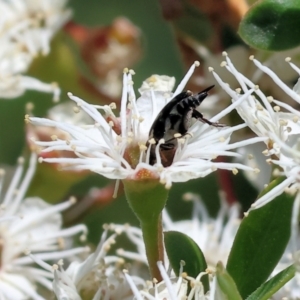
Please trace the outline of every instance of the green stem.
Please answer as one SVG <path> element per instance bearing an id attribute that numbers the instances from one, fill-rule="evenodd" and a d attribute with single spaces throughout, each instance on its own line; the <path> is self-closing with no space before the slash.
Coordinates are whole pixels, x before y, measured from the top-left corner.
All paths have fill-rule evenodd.
<path id="1" fill-rule="evenodd" d="M 123 180 L 127 200 L 130 206 L 137 217 L 139 219 L 144 241 L 149 267 L 151 277 L 161 281 L 162 279 L 160 272 L 157 266 L 157 261 L 164 261 L 163 231 L 162 224 L 162 215 L 161 213 L 166 203 L 168 195 L 168 190 L 156 180 L 151 179 L 143 180 Z"/>
<path id="2" fill-rule="evenodd" d="M 141 228 L 143 233 L 143 237 L 149 266 L 149 270 L 152 278 L 154 278 L 161 282 L 162 278 L 157 266 L 157 261 L 161 261 L 164 262 L 164 247 L 163 243 L 162 220 L 161 213 L 157 219 L 153 219 L 153 222 L 147 223 L 141 223 Z"/>

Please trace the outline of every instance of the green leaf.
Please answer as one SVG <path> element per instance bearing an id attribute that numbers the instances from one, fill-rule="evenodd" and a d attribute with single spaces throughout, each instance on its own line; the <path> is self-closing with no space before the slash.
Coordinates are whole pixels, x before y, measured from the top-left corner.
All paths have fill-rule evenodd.
<path id="1" fill-rule="evenodd" d="M 281 51 L 293 48 L 300 44 L 300 0 L 262 0 L 253 5 L 249 11 L 246 14 L 240 24 L 239 33 L 245 42 L 251 46 L 258 49 L 272 51 Z"/>
<path id="2" fill-rule="evenodd" d="M 245 300 L 267 300 L 290 280 L 294 277 L 295 273 L 296 270 L 294 265 L 291 265 L 282 271 L 262 285 Z"/>
<path id="3" fill-rule="evenodd" d="M 242 299 L 237 289 L 237 287 L 234 281 L 224 267 L 221 262 L 218 262 L 217 266 L 216 267 L 216 276 L 219 289 L 220 287 L 221 293 L 223 295 L 218 295 L 221 299 L 236 300 L 242 300 Z"/>
<path id="4" fill-rule="evenodd" d="M 198 273 L 204 272 L 207 268 L 206 260 L 201 250 L 195 242 L 191 238 L 184 234 L 180 232 L 173 231 L 164 232 L 164 239 L 166 251 L 171 264 L 173 269 L 177 276 L 179 276 L 180 268 L 180 262 L 183 261 L 185 262 L 184 271 L 189 275 L 195 278 L 200 274 Z M 204 275 L 206 276 L 202 276 L 201 280 L 204 287 L 205 291 L 209 291 L 209 286 L 208 275 Z"/>
<path id="5" fill-rule="evenodd" d="M 284 252 L 290 236 L 291 218 L 294 197 L 284 193 L 273 200 L 264 206 L 258 209 L 250 211 L 249 215 L 243 219 L 237 233 L 228 259 L 227 270 L 234 280 L 242 297 L 245 298 L 248 296 L 262 284 L 266 281 L 277 264 Z M 279 184 L 282 180 L 282 177 L 272 182 L 263 193 L 265 193 Z"/>

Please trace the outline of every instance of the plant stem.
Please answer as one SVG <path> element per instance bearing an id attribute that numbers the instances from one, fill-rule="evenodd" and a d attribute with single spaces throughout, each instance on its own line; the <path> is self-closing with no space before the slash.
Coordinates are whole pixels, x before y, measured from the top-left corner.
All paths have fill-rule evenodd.
<path id="1" fill-rule="evenodd" d="M 168 190 L 155 179 L 149 179 L 147 180 L 123 180 L 126 197 L 128 202 L 128 203 L 139 220 L 143 236 L 149 267 L 151 277 L 161 281 L 162 279 L 160 272 L 157 266 L 158 261 L 164 261 L 163 231 L 162 224 L 162 215 L 161 213 L 166 203 L 168 195 Z"/>
<path id="2" fill-rule="evenodd" d="M 164 262 L 164 247 L 163 243 L 162 220 L 161 213 L 157 219 L 153 219 L 153 222 L 147 223 L 141 223 L 141 228 L 143 233 L 143 237 L 149 266 L 149 270 L 152 278 L 154 278 L 159 281 L 163 280 L 162 279 L 161 275 L 157 266 L 157 261 L 161 261 Z"/>

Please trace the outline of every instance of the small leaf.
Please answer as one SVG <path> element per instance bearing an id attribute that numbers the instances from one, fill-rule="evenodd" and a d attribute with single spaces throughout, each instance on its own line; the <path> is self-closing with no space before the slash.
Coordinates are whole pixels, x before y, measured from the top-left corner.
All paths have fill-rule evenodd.
<path id="1" fill-rule="evenodd" d="M 237 287 L 234 281 L 224 267 L 220 261 L 217 265 L 216 270 L 216 277 L 218 285 L 218 286 L 224 296 L 220 298 L 224 299 L 237 300 L 242 300 L 242 299 L 237 289 Z"/>
<path id="2" fill-rule="evenodd" d="M 262 285 L 245 300 L 267 300 L 290 280 L 295 276 L 295 272 L 296 270 L 294 265 L 291 265 L 282 271 Z"/>
<path id="3" fill-rule="evenodd" d="M 251 211 L 248 216 L 244 218 L 238 230 L 228 259 L 227 270 L 234 280 L 242 297 L 245 298 L 249 295 L 267 280 L 283 254 L 290 236 L 291 218 L 293 203 L 293 197 L 284 193 L 261 208 Z M 270 184 L 267 189 L 262 192 L 265 193 L 280 183 L 283 179 L 277 179 Z"/>
<path id="4" fill-rule="evenodd" d="M 300 0 L 262 0 L 253 5 L 249 11 L 246 14 L 240 24 L 239 33 L 245 42 L 251 46 L 258 49 L 272 51 L 280 51 L 293 48 L 300 44 Z"/>
<path id="5" fill-rule="evenodd" d="M 204 272 L 207 268 L 206 260 L 201 250 L 195 242 L 191 238 L 184 234 L 180 232 L 173 231 L 164 232 L 164 240 L 167 254 L 173 269 L 176 275 L 179 276 L 180 267 L 180 263 L 182 260 L 185 262 L 184 271 L 189 275 L 195 278 L 200 274 L 198 273 Z M 206 275 L 201 277 L 201 280 L 204 287 L 205 291 L 209 291 L 209 286 L 208 275 Z"/>

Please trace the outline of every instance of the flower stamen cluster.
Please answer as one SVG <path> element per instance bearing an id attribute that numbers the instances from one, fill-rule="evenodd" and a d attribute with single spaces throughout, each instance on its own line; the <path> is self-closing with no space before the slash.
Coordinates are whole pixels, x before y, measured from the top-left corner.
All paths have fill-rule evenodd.
<path id="1" fill-rule="evenodd" d="M 223 65 L 237 80 L 241 87 L 237 90 L 233 90 L 212 70 L 214 77 L 225 91 L 232 97 L 232 101 L 235 102 L 242 98 L 246 98 L 241 104 L 236 107 L 238 113 L 248 126 L 257 136 L 269 138 L 265 140 L 268 150 L 265 154 L 268 155 L 276 154 L 278 157 L 280 153 L 280 149 L 274 140 L 274 136 L 277 136 L 281 141 L 286 141 L 290 135 L 297 134 L 300 130 L 299 124 L 296 123 L 300 116 L 300 113 L 287 104 L 267 96 L 260 90 L 259 86 L 255 85 L 252 81 L 239 72 L 235 68 L 227 54 L 224 52 L 226 60 Z M 278 78 L 276 74 L 256 60 L 252 56 L 250 58 L 260 70 L 266 73 L 290 96 L 299 101 L 300 97 L 296 95 L 296 93 L 292 91 Z M 281 112 L 277 107 L 283 107 L 289 112 L 287 113 Z M 272 101 L 276 106 L 271 105 Z"/>

